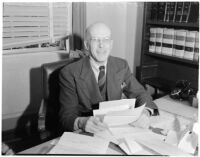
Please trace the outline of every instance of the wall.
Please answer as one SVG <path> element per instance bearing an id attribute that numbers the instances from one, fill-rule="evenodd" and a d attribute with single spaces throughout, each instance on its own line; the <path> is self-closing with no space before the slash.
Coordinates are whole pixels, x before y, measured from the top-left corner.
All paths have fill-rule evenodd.
<path id="1" fill-rule="evenodd" d="M 100 21 L 105 23 L 111 28 L 112 32 L 112 37 L 114 41 L 113 49 L 111 53 L 111 55 L 123 58 L 127 60 L 129 64 L 131 70 L 135 75 L 135 67 L 140 64 L 140 56 L 142 32 L 143 8 L 143 3 L 129 2 L 108 2 L 110 3 L 104 2 L 97 2 L 95 3 L 87 3 L 86 6 L 86 27 L 92 23 Z"/>
<path id="2" fill-rule="evenodd" d="M 18 117 L 20 117 L 38 112 L 40 105 L 42 97 L 42 90 L 41 73 L 40 68 L 43 63 L 57 61 L 61 59 L 66 57 L 66 54 L 62 53 L 48 52 L 44 52 L 40 53 L 17 54 L 9 55 L 3 55 L 2 60 L 2 82 L 3 80 L 2 87 L 2 119 L 3 117 L 2 128 L 3 130 L 7 130 L 15 128 L 19 120 Z"/>

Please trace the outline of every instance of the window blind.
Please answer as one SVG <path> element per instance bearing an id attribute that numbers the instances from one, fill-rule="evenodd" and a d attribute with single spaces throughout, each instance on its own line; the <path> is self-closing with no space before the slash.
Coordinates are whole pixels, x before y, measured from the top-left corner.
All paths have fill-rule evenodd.
<path id="1" fill-rule="evenodd" d="M 36 2 L 30 3 L 16 3 L 10 2 L 3 4 L 3 49 L 18 47 L 23 47 L 35 44 L 38 44 L 48 42 L 54 42 L 58 40 L 71 34 L 72 30 L 72 3 L 57 2 L 59 3 L 34 3 Z"/>

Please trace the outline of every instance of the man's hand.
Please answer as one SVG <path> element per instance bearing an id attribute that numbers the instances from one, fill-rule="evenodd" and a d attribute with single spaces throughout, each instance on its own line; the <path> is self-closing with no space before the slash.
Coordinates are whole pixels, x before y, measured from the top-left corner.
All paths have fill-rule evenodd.
<path id="1" fill-rule="evenodd" d="M 96 117 L 80 117 L 79 122 L 79 128 L 80 128 L 85 131 L 87 132 L 94 133 L 95 133 L 106 130 L 108 128 L 106 124 L 102 122 L 101 122 L 100 118 Z"/>
<path id="2" fill-rule="evenodd" d="M 150 123 L 150 114 L 148 110 L 146 109 L 144 109 L 141 115 L 138 120 L 130 124 L 130 125 L 138 127 L 147 129 L 148 127 L 149 129 Z"/>

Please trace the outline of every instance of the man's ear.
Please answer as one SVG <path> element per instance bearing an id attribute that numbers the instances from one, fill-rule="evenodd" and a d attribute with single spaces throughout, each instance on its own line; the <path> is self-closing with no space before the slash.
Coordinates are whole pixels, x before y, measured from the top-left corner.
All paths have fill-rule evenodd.
<path id="1" fill-rule="evenodd" d="M 85 39 L 84 44 L 84 46 L 86 50 L 89 50 L 89 46 L 87 41 Z"/>

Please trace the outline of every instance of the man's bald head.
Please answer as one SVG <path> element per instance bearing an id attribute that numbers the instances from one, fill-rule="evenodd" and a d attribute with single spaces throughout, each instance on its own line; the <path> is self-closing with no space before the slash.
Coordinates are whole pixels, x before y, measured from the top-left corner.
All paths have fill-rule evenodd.
<path id="1" fill-rule="evenodd" d="M 86 40 L 90 40 L 88 39 L 95 37 L 101 37 L 99 38 L 104 37 L 111 37 L 111 31 L 109 27 L 103 23 L 98 22 L 98 23 L 91 24 L 87 29 L 86 32 Z"/>

